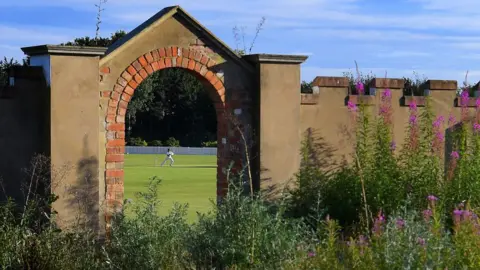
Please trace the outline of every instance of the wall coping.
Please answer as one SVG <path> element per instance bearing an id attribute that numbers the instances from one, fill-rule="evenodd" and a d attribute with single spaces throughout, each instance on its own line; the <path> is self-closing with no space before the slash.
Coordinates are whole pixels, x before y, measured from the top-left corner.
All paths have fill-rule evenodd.
<path id="1" fill-rule="evenodd" d="M 396 78 L 374 78 L 370 83 L 370 87 L 379 88 L 399 89 L 403 89 L 404 87 L 404 79 Z"/>
<path id="2" fill-rule="evenodd" d="M 257 63 L 275 63 L 296 64 L 300 64 L 306 61 L 308 57 L 309 56 L 301 55 L 292 55 L 270 54 L 249 54 L 251 55 L 246 55 L 242 57 L 248 61 L 254 62 Z"/>
<path id="3" fill-rule="evenodd" d="M 429 80 L 423 85 L 426 89 L 433 90 L 457 90 L 458 88 L 458 84 L 456 80 Z"/>
<path id="4" fill-rule="evenodd" d="M 313 81 L 312 85 L 314 86 L 323 87 L 348 87 L 349 85 L 349 81 L 347 77 L 341 77 L 323 76 L 317 76 Z"/>
<path id="5" fill-rule="evenodd" d="M 44 55 L 66 55 L 87 56 L 103 56 L 108 48 L 104 47 L 91 47 L 71 46 L 55 45 L 51 45 L 45 44 L 47 45 L 42 45 L 26 47 L 21 48 L 22 51 L 29 56 Z"/>

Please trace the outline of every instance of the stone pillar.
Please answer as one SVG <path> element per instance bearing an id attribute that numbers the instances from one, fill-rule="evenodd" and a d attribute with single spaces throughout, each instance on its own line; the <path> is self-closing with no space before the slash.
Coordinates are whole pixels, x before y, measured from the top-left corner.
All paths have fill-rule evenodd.
<path id="1" fill-rule="evenodd" d="M 77 47 L 44 45 L 21 49 L 31 57 L 31 64 L 43 67 L 46 80 L 50 87 L 50 131 L 50 151 L 52 167 L 52 192 L 60 197 L 52 206 L 58 213 L 58 224 L 64 228 L 73 225 L 77 222 L 87 222 L 87 226 L 98 230 L 99 221 L 98 145 L 99 137 L 98 115 L 99 111 L 99 82 L 100 78 L 99 69 L 100 56 L 104 54 L 105 48 L 83 48 Z"/>
<path id="2" fill-rule="evenodd" d="M 261 180 L 257 185 L 261 188 L 283 188 L 285 183 L 290 180 L 299 169 L 300 161 L 300 146 L 301 138 L 300 119 L 301 89 L 300 66 L 308 57 L 304 56 L 259 54 L 245 56 L 245 59 L 255 64 L 257 72 L 257 82 L 258 91 L 253 99 L 256 110 L 252 116 L 254 122 L 254 132 L 258 143 L 256 151 L 259 156 L 257 177 Z"/>

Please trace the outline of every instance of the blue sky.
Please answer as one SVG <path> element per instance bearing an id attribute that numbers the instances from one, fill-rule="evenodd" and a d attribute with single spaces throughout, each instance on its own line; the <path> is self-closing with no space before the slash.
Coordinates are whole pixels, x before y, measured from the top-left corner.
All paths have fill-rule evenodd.
<path id="1" fill-rule="evenodd" d="M 476 83 L 480 78 L 480 0 L 260 0 L 179 0 L 175 1 L 149 0 L 109 0 L 105 6 L 101 34 L 106 36 L 118 29 L 129 31 L 164 7 L 179 4 L 232 48 L 236 47 L 232 31 L 233 26 L 245 27 L 247 47 L 254 36 L 256 25 L 263 15 L 267 18 L 263 29 L 251 53 L 305 54 L 310 57 L 302 67 L 302 79 L 311 81 L 316 75 L 341 76 L 344 71 L 354 70 L 356 59 L 362 72 L 367 73 L 371 71 L 378 76 L 399 77 L 405 76 L 413 77 L 415 72 L 430 79 L 455 79 L 461 83 L 469 69 L 469 83 Z M 94 37 L 96 16 L 95 0 L 1 0 L 0 5 L 0 55 L 20 59 L 24 56 L 19 47 L 43 44 L 55 44 L 71 40 L 75 37 L 88 35 Z"/>

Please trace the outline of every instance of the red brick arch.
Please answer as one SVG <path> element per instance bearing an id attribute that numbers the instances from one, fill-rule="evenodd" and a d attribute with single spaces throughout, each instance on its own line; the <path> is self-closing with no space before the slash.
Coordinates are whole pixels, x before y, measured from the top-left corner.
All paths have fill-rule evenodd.
<path id="1" fill-rule="evenodd" d="M 224 196 L 227 180 L 220 165 L 225 163 L 223 154 L 221 155 L 225 142 L 222 138 L 227 138 L 227 124 L 224 116 L 225 104 L 225 90 L 223 79 L 210 69 L 218 64 L 201 51 L 172 46 L 151 51 L 139 57 L 134 61 L 122 72 L 110 94 L 106 118 L 106 168 L 105 172 L 106 194 L 105 202 L 107 213 L 107 224 L 112 213 L 120 208 L 123 202 L 124 194 L 124 172 L 123 168 L 125 147 L 125 117 L 128 105 L 138 85 L 151 74 L 156 71 L 167 68 L 183 68 L 197 75 L 206 86 L 217 112 L 217 134 L 218 146 L 217 163 L 219 167 L 217 171 L 217 195 Z"/>

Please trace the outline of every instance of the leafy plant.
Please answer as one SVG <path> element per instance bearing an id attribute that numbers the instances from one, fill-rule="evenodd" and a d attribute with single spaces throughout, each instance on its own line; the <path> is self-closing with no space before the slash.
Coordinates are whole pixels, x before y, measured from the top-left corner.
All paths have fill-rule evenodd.
<path id="1" fill-rule="evenodd" d="M 179 147 L 180 145 L 180 141 L 172 137 L 168 138 L 165 142 L 166 147 L 167 146 L 174 147 Z"/>

